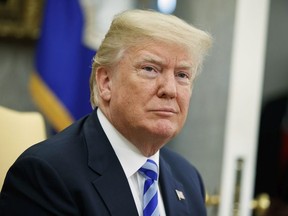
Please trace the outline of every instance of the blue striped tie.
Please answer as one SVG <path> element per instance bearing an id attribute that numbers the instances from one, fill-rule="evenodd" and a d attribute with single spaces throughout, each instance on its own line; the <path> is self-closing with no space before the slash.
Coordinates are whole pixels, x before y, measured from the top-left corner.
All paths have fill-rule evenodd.
<path id="1" fill-rule="evenodd" d="M 144 188 L 143 197 L 143 216 L 159 216 L 158 201 L 157 181 L 158 175 L 158 169 L 157 165 L 153 160 L 149 159 L 148 159 L 146 163 L 139 169 L 139 173 L 143 175 L 145 178 Z"/>

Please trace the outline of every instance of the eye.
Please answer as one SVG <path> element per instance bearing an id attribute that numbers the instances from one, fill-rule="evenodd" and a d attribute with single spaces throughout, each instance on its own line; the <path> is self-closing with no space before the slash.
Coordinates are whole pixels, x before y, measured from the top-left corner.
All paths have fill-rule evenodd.
<path id="1" fill-rule="evenodd" d="M 139 75 L 140 75 L 147 78 L 154 78 L 158 76 L 159 75 L 158 71 L 159 72 L 156 67 L 148 65 L 149 66 L 141 66 L 139 71 Z"/>
<path id="2" fill-rule="evenodd" d="M 190 84 L 191 80 L 191 74 L 187 72 L 183 72 L 181 71 L 177 73 L 176 74 L 175 76 L 177 80 L 181 83 L 186 84 Z"/>
<path id="3" fill-rule="evenodd" d="M 186 73 L 182 72 L 179 72 L 177 75 L 177 77 L 185 79 L 184 78 L 190 79 L 189 78 L 189 77 Z"/>
<path id="4" fill-rule="evenodd" d="M 150 72 L 155 71 L 156 73 L 156 70 L 151 66 L 146 66 L 142 68 L 144 70 Z"/>

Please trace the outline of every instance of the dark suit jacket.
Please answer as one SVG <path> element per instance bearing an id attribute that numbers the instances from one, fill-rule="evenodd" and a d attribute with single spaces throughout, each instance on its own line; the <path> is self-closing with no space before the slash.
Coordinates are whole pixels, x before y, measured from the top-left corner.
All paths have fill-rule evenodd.
<path id="1" fill-rule="evenodd" d="M 0 215 L 6 216 L 23 215 L 65 215 L 104 216 L 108 215 L 119 216 L 133 216 L 138 214 L 128 182 L 120 163 L 99 122 L 96 111 L 78 121 L 63 131 L 51 138 L 26 150 L 17 160 L 7 173 L 0 199 Z M 173 216 L 182 216 L 186 215 L 201 216 L 206 215 L 204 200 L 204 191 L 201 179 L 196 169 L 180 156 L 164 147 L 160 152 L 160 173 L 159 178 L 166 214 Z M 178 200 L 175 190 L 182 191 L 186 199 Z"/>

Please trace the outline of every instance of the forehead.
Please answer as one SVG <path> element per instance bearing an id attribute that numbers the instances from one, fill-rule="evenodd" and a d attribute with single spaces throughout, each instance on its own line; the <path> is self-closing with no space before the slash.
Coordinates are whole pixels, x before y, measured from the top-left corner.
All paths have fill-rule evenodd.
<path id="1" fill-rule="evenodd" d="M 188 49 L 183 46 L 177 44 L 160 42 L 150 42 L 146 43 L 142 43 L 138 45 L 131 47 L 127 50 L 127 53 L 130 58 L 132 58 L 132 61 L 149 61 L 161 64 L 167 64 L 172 62 L 177 63 L 177 65 L 188 67 L 192 67 L 195 66 L 194 63 L 193 58 L 191 54 L 188 50 Z"/>

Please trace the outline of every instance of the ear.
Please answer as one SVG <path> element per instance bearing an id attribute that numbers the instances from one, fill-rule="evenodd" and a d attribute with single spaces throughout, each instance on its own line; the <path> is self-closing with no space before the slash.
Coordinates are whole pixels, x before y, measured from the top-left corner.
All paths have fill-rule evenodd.
<path id="1" fill-rule="evenodd" d="M 99 97 L 103 100 L 107 102 L 109 102 L 111 98 L 111 81 L 112 83 L 111 77 L 111 73 L 107 68 L 103 67 L 99 67 L 96 72 L 96 78 L 99 95 Z"/>

